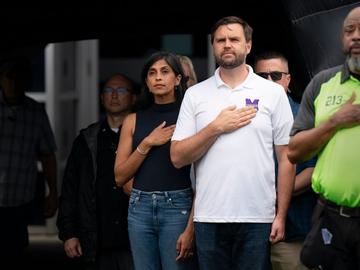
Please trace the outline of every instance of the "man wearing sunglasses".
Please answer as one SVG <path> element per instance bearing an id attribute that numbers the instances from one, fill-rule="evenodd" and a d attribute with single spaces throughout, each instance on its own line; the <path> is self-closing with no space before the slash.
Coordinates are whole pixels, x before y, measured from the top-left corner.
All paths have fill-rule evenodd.
<path id="1" fill-rule="evenodd" d="M 287 94 L 290 92 L 289 87 L 291 77 L 288 66 L 288 62 L 284 55 L 278 52 L 272 51 L 267 51 L 259 54 L 255 56 L 254 63 L 254 69 L 256 74 L 264 78 L 280 84 L 284 89 Z M 289 101 L 291 105 L 292 110 L 296 112 L 299 106 L 299 104 L 293 101 L 293 99 L 288 95 Z"/>
<path id="2" fill-rule="evenodd" d="M 285 240 L 271 246 L 271 261 L 273 270 L 280 270 L 295 269 L 293 270 L 307 269 L 300 261 L 300 253 L 302 246 L 304 240 L 311 227 L 311 217 L 316 201 L 316 195 L 311 189 L 311 178 L 316 159 L 311 160 L 297 165 L 296 170 L 296 175 L 293 195 L 288 212 L 286 220 L 285 235 Z M 268 51 L 257 55 L 254 62 L 255 72 L 262 77 L 282 85 L 288 96 L 294 118 L 296 116 L 299 106 L 289 95 L 289 86 L 291 78 L 289 71 L 288 62 L 284 55 L 278 52 L 272 51 Z"/>
<path id="3" fill-rule="evenodd" d="M 115 157 L 122 123 L 125 117 L 131 112 L 135 93 L 133 84 L 128 78 L 121 74 L 115 74 L 108 79 L 100 94 L 101 101 L 105 111 L 105 118 L 82 130 L 75 140 L 68 160 L 64 175 L 57 224 L 59 231 L 59 237 L 64 243 L 64 250 L 69 258 L 81 258 L 84 263 L 84 270 L 113 270 L 117 269 L 132 270 L 133 266 L 130 250 L 127 228 L 127 220 L 128 196 L 125 189 L 117 187 L 115 183 L 114 170 Z"/>

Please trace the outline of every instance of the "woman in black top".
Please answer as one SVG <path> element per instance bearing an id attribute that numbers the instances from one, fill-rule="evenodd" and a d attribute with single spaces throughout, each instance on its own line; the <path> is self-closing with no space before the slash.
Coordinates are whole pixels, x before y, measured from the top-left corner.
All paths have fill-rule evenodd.
<path id="1" fill-rule="evenodd" d="M 131 248 L 136 269 L 172 270 L 179 269 L 195 269 L 195 260 L 192 256 L 193 252 L 192 191 L 189 173 L 190 165 L 177 170 L 170 161 L 170 140 L 172 136 L 180 107 L 182 94 L 186 87 L 185 77 L 178 58 L 174 54 L 167 52 L 157 52 L 150 56 L 145 65 L 142 72 L 143 89 L 140 109 L 137 113 L 131 114 L 125 119 L 121 133 L 115 165 L 115 174 L 117 185 L 122 186 L 133 178 L 133 188 L 129 203 L 128 226 Z"/>

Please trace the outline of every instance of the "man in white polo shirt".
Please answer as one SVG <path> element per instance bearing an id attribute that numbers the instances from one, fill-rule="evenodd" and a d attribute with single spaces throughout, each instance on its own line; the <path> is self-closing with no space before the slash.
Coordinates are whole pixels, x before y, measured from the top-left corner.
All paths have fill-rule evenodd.
<path id="1" fill-rule="evenodd" d="M 245 64 L 246 55 L 250 52 L 252 41 L 252 28 L 240 18 L 231 16 L 220 19 L 213 27 L 211 37 L 215 58 L 219 66 L 212 77 L 188 89 L 183 100 L 171 146 L 171 160 L 177 168 L 194 162 L 196 175 L 196 194 L 194 215 L 196 243 L 201 269 L 250 269 L 257 270 L 269 268 L 269 245 L 284 239 L 285 220 L 294 182 L 294 166 L 287 160 L 287 145 L 289 141 L 289 135 L 293 120 L 290 106 L 283 88 L 277 84 L 264 79 L 254 74 L 252 68 Z M 273 151 L 275 146 L 279 167 L 277 195 L 275 188 L 275 177 Z"/>

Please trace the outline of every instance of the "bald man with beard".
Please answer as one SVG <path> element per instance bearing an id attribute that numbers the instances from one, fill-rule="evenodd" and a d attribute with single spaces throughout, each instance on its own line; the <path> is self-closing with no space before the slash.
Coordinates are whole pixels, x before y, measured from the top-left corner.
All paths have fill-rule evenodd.
<path id="1" fill-rule="evenodd" d="M 291 162 L 296 163 L 306 160 L 317 154 L 318 158 L 312 177 L 312 188 L 319 196 L 318 202 L 313 214 L 313 226 L 306 239 L 301 254 L 301 260 L 308 268 L 325 269 L 360 269 L 360 183 L 359 179 L 360 171 L 359 161 L 360 157 L 360 29 L 360 7 L 356 7 L 349 12 L 343 23 L 342 36 L 343 50 L 347 58 L 343 65 L 322 71 L 313 78 L 305 90 L 300 107 L 299 113 L 295 119 L 291 134 L 288 157 Z"/>

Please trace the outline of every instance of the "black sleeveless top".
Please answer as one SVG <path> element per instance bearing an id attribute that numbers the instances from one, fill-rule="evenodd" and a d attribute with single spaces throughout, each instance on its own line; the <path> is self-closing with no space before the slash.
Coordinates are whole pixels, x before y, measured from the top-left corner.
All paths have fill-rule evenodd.
<path id="1" fill-rule="evenodd" d="M 141 166 L 139 168 L 134 177 L 133 188 L 145 191 L 167 191 L 185 189 L 191 187 L 190 174 L 190 166 L 185 166 L 180 169 L 176 169 L 171 162 L 170 155 L 170 141 L 165 144 L 160 146 L 155 146 L 150 150 Z M 176 123 L 179 111 L 179 105 L 176 103 L 171 103 L 169 104 L 155 104 L 143 111 L 138 111 L 136 114 L 136 121 L 135 130 L 133 138 L 133 147 L 134 151 L 136 148 L 146 136 L 148 136 L 153 129 L 158 126 L 164 121 L 166 121 L 166 126 L 168 126 Z"/>

